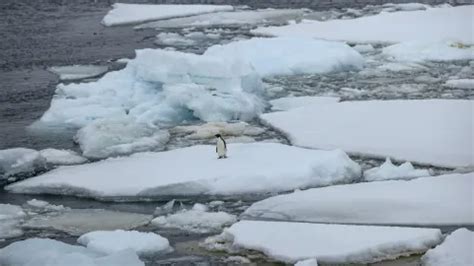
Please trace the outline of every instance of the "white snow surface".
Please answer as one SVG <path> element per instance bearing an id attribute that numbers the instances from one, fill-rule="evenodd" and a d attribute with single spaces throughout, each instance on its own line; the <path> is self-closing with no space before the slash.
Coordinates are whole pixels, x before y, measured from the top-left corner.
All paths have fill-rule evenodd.
<path id="1" fill-rule="evenodd" d="M 58 75 L 60 80 L 67 80 L 65 81 L 97 77 L 108 71 L 108 66 L 86 65 L 72 65 L 70 66 L 60 66 L 50 67 L 48 70 Z"/>
<path id="2" fill-rule="evenodd" d="M 370 101 L 344 102 L 333 104 L 307 106 L 283 112 L 276 112 L 261 115 L 262 120 L 287 134 L 293 145 L 311 148 L 331 149 L 340 148 L 346 152 L 381 157 L 390 157 L 396 159 L 448 167 L 460 167 L 474 165 L 474 160 L 472 152 L 473 142 L 473 126 L 474 120 L 473 111 L 474 101 L 470 100 L 374 100 Z"/>
<path id="3" fill-rule="evenodd" d="M 9 204 L 0 204 L 0 241 L 5 238 L 16 237 L 22 235 L 23 231 L 19 228 L 19 224 L 22 220 L 25 215 L 26 215 L 20 206 L 13 205 Z"/>
<path id="4" fill-rule="evenodd" d="M 390 159 L 391 158 L 387 158 L 385 162 L 381 166 L 372 168 L 364 171 L 364 179 L 367 181 L 377 181 L 395 179 L 412 179 L 417 177 L 430 176 L 429 170 L 425 169 L 415 169 L 410 162 L 406 162 L 398 166 L 394 165 Z"/>
<path id="5" fill-rule="evenodd" d="M 228 159 L 218 160 L 215 154 L 215 146 L 202 145 L 156 153 L 141 153 L 121 158 L 113 158 L 90 164 L 74 166 L 63 166 L 42 175 L 7 186 L 6 190 L 22 193 L 38 193 L 69 194 L 98 197 L 109 196 L 155 196 L 160 195 L 239 194 L 280 191 L 350 182 L 361 177 L 361 167 L 340 150 L 328 151 L 313 150 L 272 143 L 252 143 L 250 144 L 228 144 Z"/>
<path id="6" fill-rule="evenodd" d="M 418 178 L 409 181 L 399 180 L 395 181 L 373 182 L 344 185 L 298 191 L 290 194 L 272 197 L 253 204 L 244 212 L 243 217 L 283 219 L 293 221 L 370 224 L 405 225 L 460 225 L 465 224 L 474 225 L 474 204 L 472 200 L 472 192 L 474 188 L 474 173 L 466 174 L 452 174 L 433 177 Z"/>
<path id="7" fill-rule="evenodd" d="M 294 263 L 301 260 L 316 258 L 319 263 L 336 264 L 361 263 L 367 263 L 390 259 L 403 255 L 423 252 L 442 241 L 442 235 L 440 229 L 429 229 L 402 227 L 363 226 L 351 225 L 319 224 L 284 222 L 256 221 L 240 221 L 224 231 L 224 237 L 231 241 L 233 247 L 257 250 L 274 259 L 288 263 Z"/>
<path id="8" fill-rule="evenodd" d="M 386 47 L 383 50 L 383 54 L 393 59 L 400 61 L 414 62 L 427 61 L 440 61 L 463 60 L 467 60 L 474 59 L 474 47 L 470 46 L 462 46 L 458 43 L 448 41 L 440 42 L 412 41 L 414 42 L 404 42 Z M 470 34 L 474 34 L 474 32 Z"/>
<path id="9" fill-rule="evenodd" d="M 109 11 L 103 19 L 102 22 L 105 26 L 111 26 L 127 24 L 133 24 L 153 20 L 167 19 L 179 17 L 190 16 L 204 13 L 208 13 L 220 11 L 232 11 L 234 7 L 227 5 L 159 5 L 137 4 L 131 4 L 115 3 L 112 10 Z"/>
<path id="10" fill-rule="evenodd" d="M 5 179 L 11 176 L 25 174 L 31 174 L 40 169 L 44 169 L 46 166 L 46 160 L 38 151 L 30 149 L 24 148 L 12 148 L 10 149 L 0 150 L 0 179 L 5 178 Z"/>
<path id="11" fill-rule="evenodd" d="M 285 97 L 276 99 L 270 101 L 272 111 L 285 111 L 301 107 L 307 106 L 318 105 L 331 104 L 339 102 L 341 98 L 335 97 L 330 97 L 308 96 L 300 96 L 298 97 Z"/>
<path id="12" fill-rule="evenodd" d="M 454 80 L 449 80 L 445 82 L 444 86 L 451 88 L 466 89 L 474 89 L 474 79 L 452 79 Z"/>
<path id="13" fill-rule="evenodd" d="M 318 266 L 317 260 L 315 259 L 306 259 L 304 260 L 299 261 L 294 265 L 297 266 Z"/>
<path id="14" fill-rule="evenodd" d="M 144 266 L 144 264 L 133 251 L 127 250 L 107 255 L 101 253 L 95 252 L 80 246 L 71 245 L 52 239 L 32 238 L 15 242 L 7 246 L 0 250 L 0 265 L 5 266 L 36 266 L 40 265 L 49 266 L 63 266 L 67 265 L 84 266 Z"/>
<path id="15" fill-rule="evenodd" d="M 42 156 L 46 159 L 47 163 L 53 164 L 56 165 L 64 165 L 79 164 L 84 163 L 88 160 L 87 159 L 81 156 L 74 151 L 70 150 L 61 149 L 57 149 L 47 148 L 49 149 L 44 149 L 40 151 L 39 151 L 41 155 Z"/>
<path id="16" fill-rule="evenodd" d="M 238 41 L 223 45 L 216 45 L 207 49 L 204 55 L 209 55 L 234 60 L 241 58 L 248 60 L 258 73 L 262 76 L 299 74 L 308 73 L 324 73 L 334 71 L 341 71 L 358 69 L 362 68 L 364 61 L 363 57 L 355 50 L 345 43 L 328 41 L 297 37 L 298 38 L 254 38 L 247 40 Z"/>
<path id="17" fill-rule="evenodd" d="M 153 224 L 159 227 L 168 228 L 174 228 L 199 233 L 205 233 L 217 231 L 221 229 L 225 226 L 231 225 L 237 221 L 237 216 L 220 211 L 218 212 L 208 212 L 206 206 L 202 205 L 195 205 L 191 210 L 183 210 L 177 213 L 166 215 L 168 216 L 160 216 L 152 220 L 152 224 Z"/>
<path id="18" fill-rule="evenodd" d="M 474 265 L 474 232 L 470 231 L 465 228 L 461 228 L 453 232 L 447 236 L 443 243 L 433 249 L 429 250 L 422 258 L 423 265 L 430 266 L 470 266 Z"/>
<path id="19" fill-rule="evenodd" d="M 151 232 L 128 231 L 120 230 L 113 231 L 93 231 L 80 236 L 77 240 L 78 243 L 87 247 L 88 249 L 107 254 L 111 254 L 128 249 L 135 251 L 139 255 L 143 255 L 155 253 L 167 253 L 172 251 L 172 250 L 167 239 L 155 233 Z"/>
<path id="20" fill-rule="evenodd" d="M 297 37 L 311 37 L 332 40 L 336 40 L 349 41 L 358 43 L 379 42 L 385 42 L 394 43 L 411 41 L 434 42 L 447 41 L 460 42 L 466 44 L 470 44 L 474 43 L 474 37 L 472 23 L 472 15 L 474 11 L 474 6 L 470 5 L 465 5 L 456 7 L 434 8 L 418 11 L 397 12 L 389 13 L 384 12 L 377 15 L 351 19 L 343 19 L 324 21 L 303 20 L 302 23 L 278 27 L 261 27 L 251 31 L 255 34 L 260 34 L 274 36 Z"/>

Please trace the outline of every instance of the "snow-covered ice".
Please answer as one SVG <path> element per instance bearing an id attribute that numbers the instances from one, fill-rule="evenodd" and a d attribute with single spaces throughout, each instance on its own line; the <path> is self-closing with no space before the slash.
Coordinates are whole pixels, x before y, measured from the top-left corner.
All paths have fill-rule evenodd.
<path id="1" fill-rule="evenodd" d="M 204 13 L 208 13 L 222 11 L 232 11 L 234 7 L 226 5 L 158 5 L 136 4 L 131 4 L 115 3 L 112 10 L 108 12 L 106 16 L 103 18 L 102 23 L 107 26 L 111 26 L 127 24 L 133 24 L 153 20 L 168 19 L 172 18 L 196 15 Z"/>
<path id="2" fill-rule="evenodd" d="M 246 10 L 231 12 L 220 12 L 207 14 L 203 14 L 189 17 L 179 18 L 146 23 L 135 28 L 173 28 L 196 27 L 205 27 L 227 25 L 255 24 L 277 22 L 284 22 L 289 19 L 300 17 L 304 14 L 304 10 L 300 9 L 263 9 L 259 10 Z"/>
<path id="3" fill-rule="evenodd" d="M 165 144 L 169 139 L 169 133 L 165 130 L 160 130 L 151 127 L 143 123 L 138 123 L 128 116 L 119 116 L 113 118 L 103 119 L 99 119 L 92 122 L 78 131 L 75 137 L 76 141 L 80 146 L 84 156 L 90 158 L 105 158 L 113 156 L 127 155 L 132 153 L 156 149 L 163 149 Z"/>
<path id="4" fill-rule="evenodd" d="M 330 104 L 339 102 L 341 98 L 335 97 L 329 97 L 307 96 L 301 96 L 299 97 L 285 97 L 276 99 L 270 101 L 272 111 L 286 111 L 288 110 L 306 106 L 319 105 Z"/>
<path id="5" fill-rule="evenodd" d="M 467 174 L 452 174 L 433 177 L 426 177 L 414 179 L 409 181 L 401 180 L 394 181 L 374 182 L 335 186 L 298 191 L 290 194 L 272 197 L 253 204 L 244 212 L 243 217 L 282 219 L 296 221 L 368 224 L 406 225 L 474 225 L 474 204 L 472 200 L 472 192 L 474 188 L 474 173 Z"/>
<path id="6" fill-rule="evenodd" d="M 5 238 L 8 238 L 20 236 L 23 233 L 19 226 L 19 224 L 22 220 L 25 215 L 26 215 L 22 208 L 19 206 L 8 204 L 0 204 L 0 241 Z"/>
<path id="7" fill-rule="evenodd" d="M 452 79 L 454 80 L 449 80 L 445 82 L 444 86 L 451 88 L 464 89 L 474 89 L 474 79 Z"/>
<path id="8" fill-rule="evenodd" d="M 31 175 L 38 171 L 43 170 L 47 168 L 46 164 L 46 160 L 38 151 L 30 149 L 24 148 L 12 148 L 10 149 L 0 150 L 0 179 L 6 179 L 12 176 L 19 175 Z"/>
<path id="9" fill-rule="evenodd" d="M 467 60 L 474 59 L 474 47 L 470 46 L 464 46 L 458 43 L 448 41 L 440 42 L 412 41 L 414 42 L 404 42 L 385 47 L 382 53 L 392 59 L 400 61 L 414 62 L 427 61 L 440 61 L 463 60 Z M 470 34 L 474 34 L 474 32 Z"/>
<path id="10" fill-rule="evenodd" d="M 464 228 L 462 228 L 453 232 L 447 236 L 443 243 L 433 249 L 426 252 L 422 259 L 423 265 L 430 266 L 470 266 L 474 265 L 474 232 L 468 230 Z"/>
<path id="11" fill-rule="evenodd" d="M 393 43 L 409 41 L 437 42 L 444 41 L 450 41 L 468 44 L 474 44 L 472 22 L 472 17 L 474 6 L 469 5 L 444 8 L 433 8 L 425 10 L 417 11 L 385 13 L 353 19 L 343 19 L 324 21 L 323 22 L 308 20 L 303 20 L 302 23 L 278 27 L 261 27 L 251 31 L 255 34 L 259 34 L 275 36 L 296 37 L 312 37 L 333 40 L 341 40 L 359 43 L 378 42 L 388 42 Z"/>
<path id="12" fill-rule="evenodd" d="M 49 149 L 44 149 L 39 151 L 41 156 L 43 156 L 46 160 L 46 162 L 55 165 L 68 165 L 86 163 L 87 159 L 81 156 L 74 151 L 70 150 L 61 149 L 57 149 L 47 148 Z"/>
<path id="13" fill-rule="evenodd" d="M 39 193 L 68 194 L 97 197 L 118 196 L 143 196 L 221 194 L 225 195 L 281 191 L 349 182 L 360 178 L 361 172 L 360 166 L 354 162 L 341 150 L 327 151 L 313 150 L 273 143 L 252 143 L 250 144 L 228 144 L 228 159 L 218 161 L 215 152 L 215 146 L 200 145 L 157 153 L 138 153 L 129 157 L 113 158 L 89 164 L 74 166 L 63 166 L 42 175 L 7 186 L 7 191 L 22 193 Z"/>
<path id="14" fill-rule="evenodd" d="M 406 162 L 398 166 L 394 165 L 390 159 L 391 158 L 387 158 L 385 162 L 381 166 L 372 168 L 364 171 L 364 179 L 367 181 L 377 181 L 395 179 L 412 179 L 417 177 L 430 176 L 429 170 L 425 169 L 415 169 L 413 165 L 409 162 Z"/>
<path id="15" fill-rule="evenodd" d="M 260 115 L 262 119 L 266 122 L 287 134 L 292 144 L 303 147 L 327 149 L 341 148 L 346 152 L 381 157 L 390 157 L 396 159 L 448 167 L 462 167 L 474 164 L 472 153 L 473 141 L 473 128 L 474 118 L 472 114 L 474 101 L 470 100 L 393 100 L 387 101 L 374 100 L 370 101 L 344 102 L 332 104 L 308 106 L 283 112 L 277 112 Z"/>
<path id="16" fill-rule="evenodd" d="M 157 44 L 170 45 L 176 46 L 179 45 L 187 46 L 192 45 L 196 42 L 194 40 L 187 38 L 177 33 L 173 33 L 163 32 L 155 36 L 157 37 L 156 42 Z"/>
<path id="17" fill-rule="evenodd" d="M 160 216 L 152 220 L 152 224 L 162 228 L 174 228 L 199 233 L 206 233 L 220 230 L 225 226 L 229 226 L 237 221 L 236 216 L 222 211 L 216 212 L 208 212 L 208 210 L 199 205 L 195 205 L 191 210 L 183 210 L 179 212 L 165 216 Z"/>
<path id="18" fill-rule="evenodd" d="M 65 232 L 72 235 L 81 235 L 90 231 L 105 230 L 113 230 L 122 229 L 126 230 L 135 228 L 149 223 L 152 217 L 148 215 L 133 213 L 104 210 L 100 209 L 68 209 L 48 215 L 41 215 L 35 216 L 23 223 L 22 226 L 26 228 L 41 229 L 53 229 Z"/>
<path id="19" fill-rule="evenodd" d="M 353 48 L 357 51 L 361 53 L 365 53 L 370 52 L 374 50 L 374 47 L 370 44 L 357 44 L 359 45 L 355 45 Z"/>
<path id="20" fill-rule="evenodd" d="M 314 259 L 307 259 L 299 261 L 296 264 L 295 262 L 295 266 L 318 266 L 317 260 L 313 258 Z"/>
<path id="21" fill-rule="evenodd" d="M 120 230 L 116 230 L 114 231 L 93 231 L 80 236 L 77 241 L 79 243 L 87 247 L 88 249 L 107 254 L 111 254 L 128 249 L 135 251 L 139 255 L 145 255 L 155 253 L 167 253 L 173 251 L 167 239 L 155 233 L 151 232 L 128 231 Z"/>
<path id="22" fill-rule="evenodd" d="M 252 39 L 233 42 L 225 45 L 216 45 L 211 47 L 206 50 L 205 55 L 209 55 L 234 60 L 241 58 L 248 60 L 255 69 L 261 76 L 278 75 L 284 75 L 310 73 L 324 73 L 334 71 L 341 71 L 358 69 L 362 68 L 364 61 L 363 57 L 355 50 L 345 43 L 320 40 L 309 38 L 252 38 Z"/>
<path id="23" fill-rule="evenodd" d="M 15 242 L 7 246 L 0 250 L 0 265 L 5 266 L 35 266 L 40 265 L 63 266 L 67 265 L 94 266 L 144 266 L 144 264 L 133 251 L 127 250 L 107 255 L 90 250 L 83 247 L 68 244 L 52 239 L 32 238 Z"/>
<path id="24" fill-rule="evenodd" d="M 62 205 L 58 205 L 50 204 L 49 202 L 35 199 L 33 199 L 26 202 L 27 207 L 32 208 L 36 211 L 35 212 L 38 210 L 51 211 L 62 211 L 69 210 L 69 208 L 65 207 Z"/>
<path id="25" fill-rule="evenodd" d="M 108 71 L 108 66 L 86 65 L 72 65 L 70 66 L 57 66 L 48 68 L 48 70 L 58 75 L 60 80 L 66 80 L 64 81 L 72 80 L 76 80 L 96 77 L 101 75 Z"/>
<path id="26" fill-rule="evenodd" d="M 261 128 L 254 126 L 247 124 L 249 123 L 243 122 L 230 123 L 222 122 L 210 122 L 200 125 L 180 126 L 174 127 L 171 132 L 182 134 L 187 134 L 185 138 L 194 139 L 202 139 L 215 138 L 215 134 L 220 134 L 224 136 L 254 136 L 262 134 L 265 130 Z"/>
<path id="27" fill-rule="evenodd" d="M 232 249 L 239 248 L 257 250 L 274 259 L 287 263 L 294 263 L 302 260 L 316 258 L 318 263 L 333 264 L 367 263 L 396 258 L 410 254 L 421 253 L 442 241 L 442 235 L 439 229 L 399 227 L 366 226 L 283 222 L 259 221 L 240 221 L 224 231 L 221 236 L 213 239 L 229 241 Z M 207 240 L 207 245 L 211 242 Z"/>

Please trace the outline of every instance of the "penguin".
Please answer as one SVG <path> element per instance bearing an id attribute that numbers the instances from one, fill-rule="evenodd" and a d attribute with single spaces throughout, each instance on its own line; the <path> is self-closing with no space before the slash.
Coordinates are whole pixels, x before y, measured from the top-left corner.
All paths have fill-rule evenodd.
<path id="1" fill-rule="evenodd" d="M 225 141 L 220 134 L 216 134 L 215 137 L 217 138 L 216 147 L 216 152 L 218 155 L 218 159 L 227 158 L 226 152 L 227 152 L 226 142 Z"/>

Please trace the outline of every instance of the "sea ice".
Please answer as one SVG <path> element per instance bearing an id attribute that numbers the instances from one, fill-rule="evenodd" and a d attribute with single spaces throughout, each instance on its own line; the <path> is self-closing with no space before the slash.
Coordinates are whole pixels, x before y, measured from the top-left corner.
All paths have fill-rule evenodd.
<path id="1" fill-rule="evenodd" d="M 351 182 L 361 177 L 361 167 L 354 162 L 341 150 L 325 151 L 305 149 L 274 143 L 253 143 L 249 144 L 228 144 L 228 159 L 218 161 L 215 152 L 215 146 L 200 145 L 157 153 L 138 153 L 129 157 L 113 158 L 89 164 L 74 166 L 63 166 L 42 175 L 7 186 L 8 191 L 23 193 L 38 193 L 69 194 L 93 197 L 130 196 L 197 195 L 203 194 L 222 195 L 256 193 L 282 191 L 341 183 Z"/>
<path id="2" fill-rule="evenodd" d="M 36 209 L 35 210 L 35 213 L 39 208 L 39 210 L 50 211 L 62 211 L 69 210 L 69 208 L 65 207 L 62 205 L 55 205 L 51 204 L 48 202 L 40 200 L 34 199 L 33 199 L 26 202 L 27 207 Z"/>
<path id="3" fill-rule="evenodd" d="M 65 81 L 73 80 L 77 80 L 96 77 L 101 75 L 107 72 L 108 68 L 107 66 L 85 65 L 73 65 L 69 66 L 60 66 L 50 67 L 48 70 L 58 75 L 60 80 L 67 80 Z"/>
<path id="4" fill-rule="evenodd" d="M 52 239 L 32 238 L 15 242 L 1 249 L 0 250 L 0 265 L 5 266 L 35 266 L 40 265 L 63 266 L 67 265 L 84 266 L 144 266 L 144 264 L 133 251 L 127 250 L 107 255 L 89 250 L 83 247 L 71 245 Z"/>
<path id="5" fill-rule="evenodd" d="M 422 258 L 423 265 L 430 266 L 470 266 L 474 265 L 474 232 L 468 230 L 464 228 L 462 228 L 453 232 L 447 236 L 443 243 L 433 249 L 429 250 Z"/>
<path id="6" fill-rule="evenodd" d="M 353 48 L 357 51 L 361 53 L 365 53 L 370 52 L 374 50 L 374 47 L 370 44 L 357 44 L 359 45 L 355 45 Z"/>
<path id="7" fill-rule="evenodd" d="M 234 7 L 227 5 L 158 5 L 136 4 L 131 4 L 115 3 L 112 10 L 108 12 L 106 16 L 103 18 L 102 23 L 106 26 L 111 26 L 127 24 L 133 24 L 153 20 L 168 19 L 172 18 L 190 16 L 204 13 L 208 13 L 220 11 L 232 11 Z"/>
<path id="8" fill-rule="evenodd" d="M 254 136 L 262 134 L 265 130 L 261 128 L 249 125 L 248 123 L 244 122 L 229 123 L 223 122 L 209 122 L 201 125 L 179 126 L 174 127 L 171 132 L 182 134 L 187 134 L 185 138 L 194 139 L 202 139 L 215 138 L 215 134 L 220 134 L 224 136 L 240 136 L 244 135 L 249 136 Z"/>
<path id="9" fill-rule="evenodd" d="M 352 184 L 305 190 L 269 198 L 253 204 L 244 212 L 243 217 L 280 219 L 294 221 L 367 224 L 406 225 L 474 225 L 474 203 L 472 199 L 472 192 L 474 188 L 474 173 L 467 174 L 452 174 L 433 177 L 418 178 L 408 181 L 403 180 Z"/>
<path id="10" fill-rule="evenodd" d="M 7 204 L 0 204 L 0 241 L 5 238 L 8 238 L 20 236 L 24 233 L 22 231 L 19 227 L 19 224 L 22 220 L 25 215 L 26 215 L 23 211 L 21 207 L 15 205 Z"/>
<path id="11" fill-rule="evenodd" d="M 301 107 L 308 106 L 320 105 L 336 103 L 340 101 L 340 98 L 336 97 L 326 97 L 304 96 L 298 97 L 285 97 L 276 99 L 270 101 L 272 111 L 285 111 Z"/>
<path id="12" fill-rule="evenodd" d="M 474 48 L 470 46 L 465 46 L 459 43 L 443 41 L 445 42 L 404 42 L 386 47 L 383 50 L 383 54 L 393 59 L 400 61 L 414 62 L 427 61 L 441 61 L 464 60 L 474 59 Z"/>
<path id="13" fill-rule="evenodd" d="M 465 89 L 474 89 L 474 79 L 452 79 L 454 80 L 449 80 L 443 85 L 450 88 Z"/>
<path id="14" fill-rule="evenodd" d="M 318 266 L 317 260 L 315 259 L 306 259 L 304 260 L 299 261 L 294 265 L 297 266 Z"/>
<path id="15" fill-rule="evenodd" d="M 287 134 L 292 144 L 303 147 L 326 149 L 340 148 L 346 152 L 381 157 L 389 157 L 399 160 L 404 160 L 447 167 L 462 167 L 474 164 L 472 153 L 473 141 L 473 128 L 474 118 L 472 114 L 474 101 L 470 100 L 393 100 L 387 101 L 374 100 L 370 101 L 344 102 L 332 104 L 307 106 L 287 111 L 270 113 L 261 115 L 262 120 Z"/>
<path id="16" fill-rule="evenodd" d="M 176 46 L 179 45 L 185 46 L 192 45 L 196 42 L 195 41 L 191 39 L 189 39 L 177 33 L 172 33 L 162 32 L 155 37 L 157 37 L 156 42 L 157 44 L 170 45 Z"/>
<path id="17" fill-rule="evenodd" d="M 38 151 L 30 149 L 24 148 L 13 148 L 11 149 L 0 150 L 0 180 L 9 178 L 16 175 L 33 175 L 35 172 L 43 170 L 47 168 L 46 160 Z"/>
<path id="18" fill-rule="evenodd" d="M 77 241 L 79 243 L 87 247 L 88 249 L 107 254 L 111 254 L 128 249 L 135 251 L 139 255 L 148 255 L 154 253 L 167 253 L 173 250 L 169 244 L 169 241 L 165 238 L 152 232 L 127 231 L 121 230 L 117 230 L 113 231 L 93 231 L 80 236 Z"/>
<path id="19" fill-rule="evenodd" d="M 40 151 L 39 151 L 41 156 L 45 158 L 47 163 L 55 165 L 68 165 L 85 163 L 88 160 L 75 152 L 71 150 L 60 149 L 56 149 L 48 148 L 49 149 L 44 149 Z"/>
<path id="20" fill-rule="evenodd" d="M 391 158 L 387 158 L 385 162 L 380 166 L 369 169 L 364 172 L 364 179 L 367 181 L 377 181 L 395 179 L 412 179 L 417 177 L 430 176 L 429 170 L 423 169 L 415 169 L 410 162 L 406 162 L 398 166 L 394 165 L 390 159 Z"/>
<path id="21" fill-rule="evenodd" d="M 287 263 L 294 263 L 298 261 L 315 258 L 319 263 L 334 264 L 369 263 L 388 259 L 392 259 L 409 254 L 421 253 L 442 241 L 442 235 L 440 229 L 398 227 L 367 226 L 284 222 L 258 221 L 241 221 L 224 230 L 220 237 L 211 238 L 219 241 L 230 242 L 232 249 L 250 249 L 259 251 L 272 258 Z M 208 239 L 205 244 L 209 246 L 213 242 Z"/>

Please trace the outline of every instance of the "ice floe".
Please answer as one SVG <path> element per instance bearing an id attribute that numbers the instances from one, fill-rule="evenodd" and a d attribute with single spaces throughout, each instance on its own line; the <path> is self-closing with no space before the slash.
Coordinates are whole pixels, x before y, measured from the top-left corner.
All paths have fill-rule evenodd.
<path id="1" fill-rule="evenodd" d="M 161 33 L 156 36 L 157 38 L 155 42 L 158 44 L 169 45 L 178 46 L 176 45 L 181 45 L 185 46 L 192 45 L 196 42 L 195 41 L 191 39 L 189 39 L 177 33 L 170 33 L 165 32 Z"/>
<path id="2" fill-rule="evenodd" d="M 433 249 L 426 252 L 422 259 L 423 265 L 430 266 L 469 266 L 473 265 L 474 261 L 474 232 L 468 230 L 464 228 L 462 228 L 453 232 L 447 236 L 443 243 Z"/>
<path id="3" fill-rule="evenodd" d="M 35 199 L 33 199 L 26 202 L 27 207 L 32 209 L 36 212 L 39 210 L 48 212 L 53 211 L 57 212 L 58 211 L 62 211 L 69 210 L 69 208 L 65 207 L 62 205 L 58 205 L 50 204 L 49 202 Z"/>
<path id="4" fill-rule="evenodd" d="M 423 61 L 440 61 L 463 60 L 467 60 L 474 59 L 474 47 L 470 46 L 465 46 L 459 43 L 451 42 L 426 42 L 403 42 L 389 46 L 383 49 L 383 54 L 393 59 L 400 61 L 416 62 Z"/>
<path id="5" fill-rule="evenodd" d="M 369 52 L 374 51 L 374 47 L 370 44 L 357 44 L 359 45 L 355 45 L 353 48 L 357 51 L 361 53 L 365 53 Z"/>
<path id="6" fill-rule="evenodd" d="M 394 165 L 390 159 L 391 158 L 387 158 L 385 162 L 381 166 L 369 169 L 364 172 L 364 179 L 367 181 L 377 181 L 395 179 L 412 179 L 417 177 L 430 176 L 430 171 L 426 169 L 415 169 L 410 162 L 406 162 L 398 166 Z"/>
<path id="7" fill-rule="evenodd" d="M 303 147 L 327 149 L 340 148 L 347 152 L 380 157 L 390 157 L 396 159 L 448 167 L 462 167 L 474 164 L 472 153 L 473 141 L 472 125 L 474 122 L 472 114 L 474 101 L 470 100 L 393 100 L 389 101 L 374 100 L 370 101 L 344 102 L 332 104 L 308 106 L 283 112 L 277 112 L 260 115 L 262 119 L 266 122 L 287 134 L 292 144 Z"/>
<path id="8" fill-rule="evenodd" d="M 261 128 L 247 124 L 249 123 L 243 122 L 230 123 L 222 122 L 210 122 L 200 125 L 178 126 L 174 127 L 170 132 L 181 134 L 185 134 L 186 138 L 193 139 L 204 139 L 215 138 L 215 134 L 220 134 L 224 136 L 232 136 L 236 137 L 245 135 L 248 136 L 254 136 L 262 134 L 265 130 Z"/>
<path id="9" fill-rule="evenodd" d="M 220 11 L 232 11 L 234 7 L 226 5 L 158 5 L 136 4 L 131 4 L 115 3 L 112 10 L 108 12 L 101 22 L 105 25 L 109 26 L 138 23 L 152 20 L 167 19 L 179 17 L 190 16 L 204 13 L 208 13 Z"/>
<path id="10" fill-rule="evenodd" d="M 56 149 L 48 148 L 49 149 L 44 149 L 39 151 L 41 155 L 45 158 L 47 163 L 55 165 L 68 165 L 85 163 L 88 160 L 75 152 L 71 150 L 60 149 Z"/>
<path id="11" fill-rule="evenodd" d="M 128 249 L 135 251 L 139 255 L 149 255 L 155 253 L 167 253 L 173 250 L 169 244 L 169 240 L 155 233 L 151 232 L 128 231 L 120 230 L 116 230 L 114 231 L 93 231 L 80 236 L 77 241 L 79 243 L 87 247 L 88 249 L 107 254 L 111 254 Z"/>
<path id="12" fill-rule="evenodd" d="M 295 263 L 295 266 L 318 266 L 317 260 L 315 259 L 304 259 L 306 260 L 297 261 L 299 262 Z"/>
<path id="13" fill-rule="evenodd" d="M 474 225 L 474 219 L 472 193 L 474 186 L 474 173 L 454 174 L 414 179 L 409 181 L 404 180 L 362 183 L 327 187 L 295 192 L 290 194 L 272 197 L 253 204 L 244 212 L 243 217 L 283 219 L 293 221 L 324 222 L 341 223 L 404 225 Z"/>
<path id="14" fill-rule="evenodd" d="M 270 101 L 272 111 L 285 111 L 305 106 L 320 105 L 336 103 L 340 101 L 340 98 L 336 97 L 327 97 L 305 96 L 298 97 L 285 97 L 276 99 Z"/>
<path id="15" fill-rule="evenodd" d="M 298 261 L 315 258 L 319 263 L 334 264 L 368 263 L 405 256 L 408 254 L 421 253 L 442 241 L 442 235 L 440 229 L 434 229 L 399 227 L 366 226 L 348 225 L 320 224 L 285 222 L 257 221 L 240 221 L 224 231 L 220 236 L 208 238 L 205 243 L 207 247 L 212 247 L 213 242 L 217 242 L 218 245 L 230 241 L 230 249 L 248 249 L 260 251 L 269 257 L 287 263 L 294 263 Z"/>
<path id="16" fill-rule="evenodd" d="M 73 65 L 69 66 L 57 66 L 48 68 L 48 70 L 58 75 L 60 80 L 66 80 L 64 81 L 73 80 L 77 80 L 96 77 L 101 75 L 107 72 L 108 68 L 107 66 L 87 65 Z"/>
<path id="17" fill-rule="evenodd" d="M 127 250 L 107 255 L 89 250 L 83 247 L 68 244 L 52 239 L 31 238 L 29 239 L 15 242 L 1 249 L 0 250 L 0 265 L 9 266 L 24 266 L 47 265 L 60 265 L 103 266 L 144 266 L 144 264 L 133 251 Z"/>
<path id="18" fill-rule="evenodd" d="M 138 153 L 129 157 L 113 158 L 90 164 L 74 166 L 64 166 L 39 176 L 7 186 L 8 191 L 23 193 L 41 193 L 68 194 L 95 197 L 126 196 L 144 196 L 218 194 L 225 195 L 281 191 L 349 182 L 360 178 L 361 172 L 360 166 L 354 162 L 341 150 L 325 151 L 305 149 L 274 143 L 253 143 L 249 144 L 228 144 L 228 159 L 218 161 L 215 152 L 215 146 L 200 145 L 163 152 L 153 153 Z"/>
<path id="19" fill-rule="evenodd" d="M 135 27 L 138 28 L 173 28 L 196 27 L 206 27 L 226 25 L 258 24 L 265 23 L 282 22 L 302 16 L 304 14 L 304 10 L 300 9 L 262 9 L 260 10 L 246 10 L 231 12 L 220 12 L 208 14 L 203 14 L 195 16 L 151 22 Z"/>
<path id="20" fill-rule="evenodd" d="M 22 208 L 19 206 L 8 204 L 0 204 L 0 241 L 5 238 L 8 238 L 20 236 L 24 233 L 19 226 L 22 221 L 23 217 L 26 215 Z"/>
<path id="21" fill-rule="evenodd" d="M 454 80 L 449 80 L 445 82 L 444 86 L 451 88 L 464 89 L 474 89 L 474 79 L 452 79 Z"/>
<path id="22" fill-rule="evenodd" d="M 334 71 L 339 71 L 359 69 L 363 66 L 364 61 L 362 56 L 354 49 L 344 43 L 313 39 L 311 38 L 251 38 L 253 39 L 238 41 L 223 45 L 215 45 L 206 50 L 205 55 L 209 55 L 234 60 L 241 58 L 248 60 L 255 69 L 261 76 L 278 75 L 284 75 L 310 73 L 324 73 Z"/>
<path id="23" fill-rule="evenodd" d="M 37 151 L 32 149 L 22 148 L 14 148 L 10 149 L 0 150 L 0 181 L 3 179 L 7 179 L 13 176 L 27 176 L 32 175 L 37 172 L 45 170 L 47 167 L 47 162 L 45 158 Z"/>
<path id="24" fill-rule="evenodd" d="M 209 212 L 205 206 L 196 204 L 191 210 L 183 210 L 176 213 L 165 216 L 160 216 L 152 220 L 152 224 L 161 228 L 174 228 L 199 233 L 207 233 L 217 231 L 236 222 L 237 220 L 236 216 L 222 211 L 216 212 Z"/>
<path id="25" fill-rule="evenodd" d="M 468 44 L 474 43 L 471 24 L 474 6 L 467 5 L 462 6 L 443 8 L 434 8 L 418 11 L 385 13 L 381 13 L 377 15 L 364 17 L 353 19 L 347 19 L 331 20 L 322 22 L 307 20 L 303 20 L 302 23 L 278 27 L 261 27 L 252 31 L 253 33 L 273 36 L 298 37 L 313 37 L 331 40 L 342 40 L 360 43 L 375 42 L 389 42 L 393 43 L 409 41 L 437 42 L 442 41 L 450 41 Z"/>

